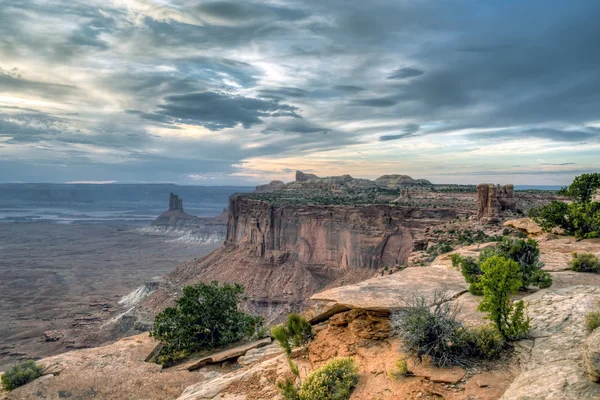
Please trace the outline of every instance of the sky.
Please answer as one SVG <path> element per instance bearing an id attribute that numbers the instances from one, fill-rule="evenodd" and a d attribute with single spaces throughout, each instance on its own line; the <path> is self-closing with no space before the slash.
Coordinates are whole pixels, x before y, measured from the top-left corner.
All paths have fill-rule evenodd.
<path id="1" fill-rule="evenodd" d="M 0 182 L 170 182 L 189 185 L 253 185 L 276 179 L 290 181 L 297 169 L 325 176 L 347 174 L 372 179 L 384 174 L 404 174 L 438 183 L 497 183 L 565 185 L 576 175 L 600 170 L 600 2 L 596 0 L 561 1 L 473 0 L 277 0 L 249 1 L 155 0 L 1 0 L 0 5 Z"/>

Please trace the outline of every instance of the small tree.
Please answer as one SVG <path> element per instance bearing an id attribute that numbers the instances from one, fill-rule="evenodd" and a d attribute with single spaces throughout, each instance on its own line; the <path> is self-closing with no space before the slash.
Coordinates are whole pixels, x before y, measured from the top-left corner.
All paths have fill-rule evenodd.
<path id="1" fill-rule="evenodd" d="M 583 174 L 576 177 L 568 187 L 563 187 L 559 192 L 559 194 L 570 197 L 577 202 L 582 203 L 590 202 L 594 194 L 600 187 L 600 173 L 592 173 L 588 174 Z"/>
<path id="2" fill-rule="evenodd" d="M 520 266 L 515 261 L 507 259 L 501 256 L 493 256 L 480 265 L 483 272 L 480 281 L 483 291 L 483 298 L 478 307 L 478 311 L 487 312 L 490 320 L 494 322 L 500 333 L 505 339 L 514 340 L 524 337 L 529 330 L 529 319 L 525 316 L 524 309 L 524 304 L 522 300 L 514 304 L 511 300 L 510 296 L 516 293 L 522 286 Z"/>
<path id="3" fill-rule="evenodd" d="M 36 364 L 32 359 L 14 366 L 5 371 L 2 376 L 2 385 L 6 390 L 11 391 L 27 383 L 32 381 L 41 376 L 42 368 Z"/>
<path id="4" fill-rule="evenodd" d="M 572 184 L 560 190 L 559 193 L 570 197 L 575 201 L 570 204 L 557 201 L 553 201 L 548 205 L 531 210 L 530 215 L 545 231 L 549 231 L 555 227 L 560 227 L 568 234 L 583 238 L 593 238 L 600 237 L 600 202 L 593 201 L 594 194 L 600 187 L 600 173 L 594 173 L 592 174 L 584 174 L 575 178 Z"/>
<path id="5" fill-rule="evenodd" d="M 276 339 L 285 351 L 288 356 L 291 354 L 292 346 L 296 347 L 301 346 L 309 342 L 314 337 L 311 324 L 306 319 L 299 315 L 294 313 L 288 314 L 287 323 L 273 327 L 271 331 L 272 336 Z"/>
<path id="6" fill-rule="evenodd" d="M 491 257 L 500 256 L 515 261 L 518 265 L 522 287 L 519 289 L 524 289 L 531 285 L 543 288 L 549 287 L 552 283 L 552 279 L 549 273 L 542 270 L 544 264 L 540 260 L 540 253 L 538 245 L 536 241 L 532 239 L 525 239 L 505 237 L 498 244 L 496 248 L 489 248 L 483 249 L 477 260 L 471 257 L 452 256 L 453 265 L 460 265 L 462 274 L 470 285 L 469 291 L 475 295 L 479 295 L 483 294 L 480 282 L 480 278 L 484 273 L 481 268 L 481 264 Z"/>
<path id="7" fill-rule="evenodd" d="M 157 357 L 157 361 L 164 365 L 169 365 L 192 352 L 220 347 L 230 344 L 250 336 L 256 332 L 263 324 L 262 317 L 256 317 L 237 310 L 245 289 L 240 284 L 219 286 L 218 281 L 214 281 L 209 285 L 202 283 L 184 288 L 182 297 L 176 301 L 176 306 L 167 308 L 156 316 L 153 329 L 150 335 L 162 342 L 163 347 Z"/>

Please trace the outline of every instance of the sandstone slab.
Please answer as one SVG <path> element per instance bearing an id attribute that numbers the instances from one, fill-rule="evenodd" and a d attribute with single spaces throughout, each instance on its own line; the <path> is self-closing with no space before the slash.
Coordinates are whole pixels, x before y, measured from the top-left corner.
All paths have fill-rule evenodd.
<path id="1" fill-rule="evenodd" d="M 521 365 L 522 371 L 500 399 L 505 400 L 560 400 L 597 400 L 600 396 L 600 386 L 588 380 L 583 364 L 583 348 L 587 333 L 584 322 L 584 315 L 594 308 L 600 297 L 600 288 L 591 286 L 578 286 L 567 288 L 542 290 L 525 298 L 529 315 L 531 319 L 531 339 L 516 343 L 521 356 Z"/>
<path id="2" fill-rule="evenodd" d="M 248 343 L 218 352 L 205 356 L 198 360 L 185 364 L 182 368 L 192 371 L 200 368 L 206 365 L 211 364 L 219 363 L 237 358 L 247 353 L 249 350 L 259 348 L 271 344 L 271 337 L 266 338 Z"/>
<path id="3" fill-rule="evenodd" d="M 275 398 L 279 395 L 275 383 L 275 379 L 286 374 L 289 368 L 284 354 L 276 357 L 242 369 L 225 374 L 215 374 L 215 377 L 187 387 L 177 400 L 189 400 L 220 399 L 244 399 L 247 397 L 242 394 L 234 393 L 234 386 L 242 386 L 242 393 L 244 392 L 243 387 L 248 386 L 250 382 L 259 381 L 262 377 L 267 376 L 272 377 L 261 385 L 263 399 Z"/>
<path id="4" fill-rule="evenodd" d="M 468 287 L 460 271 L 444 267 L 412 267 L 391 275 L 373 278 L 357 284 L 335 288 L 312 295 L 311 300 L 330 302 L 332 307 L 341 306 L 353 309 L 361 309 L 375 311 L 390 311 L 396 308 L 402 307 L 416 297 L 421 296 L 428 300 L 432 300 L 435 294 L 444 291 L 451 297 L 456 297 L 466 292 Z"/>
<path id="5" fill-rule="evenodd" d="M 238 364 L 245 366 L 253 364 L 262 360 L 268 357 L 279 355 L 284 353 L 284 351 L 278 343 L 275 343 L 270 345 L 258 348 L 251 349 L 242 356 L 238 357 Z"/>

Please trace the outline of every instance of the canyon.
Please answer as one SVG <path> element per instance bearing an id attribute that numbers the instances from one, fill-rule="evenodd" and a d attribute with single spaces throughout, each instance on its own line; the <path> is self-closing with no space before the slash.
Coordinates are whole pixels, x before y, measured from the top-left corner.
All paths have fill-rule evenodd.
<path id="1" fill-rule="evenodd" d="M 265 342 L 212 355 L 208 364 L 188 372 L 188 366 L 204 362 L 193 358 L 182 365 L 166 369 L 144 362 L 157 344 L 143 332 L 151 328 L 154 315 L 174 304 L 185 286 L 202 282 L 241 283 L 245 288 L 244 310 L 264 317 L 267 326 L 283 321 L 290 312 L 302 312 L 314 325 L 317 336 L 311 344 L 292 355 L 305 374 L 335 356 L 354 356 L 361 365 L 361 382 L 351 397 L 355 399 L 395 398 L 494 399 L 524 399 L 534 375 L 530 371 L 544 370 L 562 352 L 549 358 L 544 342 L 549 328 L 546 317 L 556 310 L 555 319 L 569 318 L 582 327 L 582 312 L 592 307 L 598 291 L 587 286 L 600 284 L 600 280 L 566 270 L 569 256 L 573 251 L 600 252 L 598 240 L 576 241 L 546 233 L 530 220 L 521 218 L 529 208 L 557 198 L 553 193 L 521 193 L 509 185 L 438 185 L 401 175 L 385 176 L 373 181 L 347 176 L 322 178 L 298 171 L 296 182 L 275 182 L 257 187 L 255 192 L 231 195 L 226 211 L 216 217 L 197 217 L 184 212 L 183 199 L 171 192 L 168 209 L 151 223 L 151 228 L 163 231 L 186 230 L 198 233 L 211 229 L 222 235 L 223 245 L 205 256 L 184 263 L 119 300 L 118 315 L 93 328 L 97 342 L 114 343 L 95 349 L 84 349 L 43 359 L 44 377 L 4 396 L 8 399 L 43 398 L 58 393 L 85 398 L 119 398 L 125 391 L 143 397 L 189 400 L 226 398 L 239 400 L 280 398 L 275 383 L 288 373 L 288 365 L 278 345 Z M 483 314 L 477 312 L 477 298 L 469 293 L 462 275 L 450 265 L 452 253 L 474 256 L 494 243 L 485 243 L 508 230 L 509 234 L 532 235 L 539 241 L 545 268 L 553 274 L 554 286 L 531 298 L 529 312 L 534 324 L 532 340 L 519 342 L 519 350 L 496 362 L 467 369 L 438 369 L 419 365 L 413 378 L 392 382 L 387 375 L 401 351 L 401 342 L 391 334 L 388 320 L 391 312 L 412 296 L 421 295 L 431 299 L 438 290 L 451 293 L 452 301 L 461 305 L 460 319 L 467 324 L 484 324 Z M 597 389 L 577 366 L 583 361 L 580 350 L 577 356 L 569 358 L 565 381 L 574 381 L 591 400 Z M 554 338 L 563 348 L 583 346 L 584 334 L 570 335 L 572 327 L 562 326 Z M 555 386 L 556 400 L 569 391 Z M 483 240 L 465 246 L 464 237 L 473 240 Z M 106 373 L 113 385 L 102 382 Z M 437 251 L 440 245 L 450 246 L 449 250 Z M 584 302 L 586 293 L 594 294 Z"/>

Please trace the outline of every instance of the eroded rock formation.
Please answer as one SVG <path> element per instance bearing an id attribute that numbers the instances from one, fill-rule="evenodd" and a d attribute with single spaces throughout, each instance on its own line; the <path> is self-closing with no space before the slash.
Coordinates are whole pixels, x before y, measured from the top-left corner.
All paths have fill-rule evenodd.
<path id="1" fill-rule="evenodd" d="M 261 201 L 246 198 L 242 196 L 234 196 L 230 200 L 227 242 L 246 248 L 251 248 L 254 254 L 261 258 L 296 261 L 306 265 L 318 265 L 333 268 L 378 268 L 400 264 L 405 264 L 413 248 L 413 234 L 430 225 L 456 218 L 456 211 L 447 209 L 420 209 L 396 207 L 384 205 L 352 206 L 320 206 L 286 205 L 277 206 Z"/>
<path id="2" fill-rule="evenodd" d="M 487 223 L 495 223 L 499 222 L 502 211 L 510 210 L 513 211 L 516 209 L 516 200 L 514 196 L 514 186 L 510 184 L 505 186 L 483 183 L 478 185 L 477 186 L 477 219 Z"/>
<path id="3" fill-rule="evenodd" d="M 183 200 L 181 199 L 176 195 L 171 192 L 170 194 L 169 207 L 169 211 L 179 211 L 177 210 L 183 211 Z"/>

